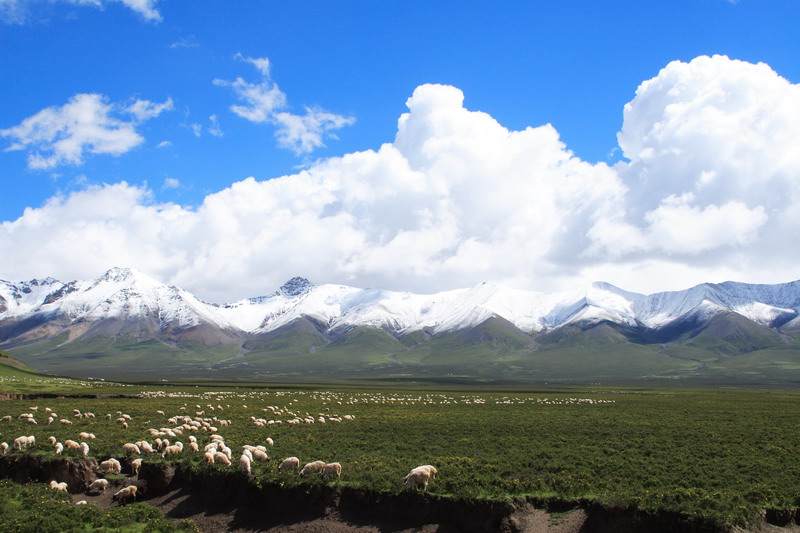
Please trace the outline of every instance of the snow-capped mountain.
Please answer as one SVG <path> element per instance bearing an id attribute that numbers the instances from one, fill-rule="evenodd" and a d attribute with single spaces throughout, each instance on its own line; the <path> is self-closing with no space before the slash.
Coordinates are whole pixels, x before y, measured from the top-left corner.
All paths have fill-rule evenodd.
<path id="1" fill-rule="evenodd" d="M 490 283 L 432 294 L 417 294 L 331 284 L 315 285 L 302 277 L 293 278 L 270 294 L 226 304 L 208 303 L 179 288 L 165 285 L 137 271 L 115 267 L 94 280 L 62 282 L 50 278 L 20 282 L 0 281 L 0 348 L 12 351 L 33 367 L 64 373 L 111 376 L 138 371 L 151 377 L 170 368 L 175 374 L 219 372 L 236 377 L 248 376 L 255 368 L 264 373 L 301 374 L 327 366 L 328 371 L 363 372 L 365 368 L 436 371 L 508 372 L 516 376 L 521 368 L 534 373 L 556 368 L 552 362 L 540 367 L 539 358 L 556 353 L 557 365 L 569 365 L 569 373 L 575 372 L 575 346 L 607 356 L 636 353 L 639 359 L 616 363 L 616 373 L 646 368 L 664 372 L 697 371 L 698 366 L 730 356 L 769 349 L 783 357 L 800 356 L 800 281 L 769 286 L 738 283 L 704 284 L 685 290 L 643 296 L 600 281 L 582 289 L 559 293 L 544 293 L 514 289 Z M 769 368 L 786 368 L 782 361 Z"/>
<path id="2" fill-rule="evenodd" d="M 585 289 L 560 293 L 543 293 L 514 289 L 490 283 L 482 283 L 473 287 L 425 295 L 337 285 L 315 285 L 300 277 L 293 278 L 270 295 L 224 304 L 207 303 L 179 288 L 162 284 L 138 271 L 115 267 L 94 280 L 63 283 L 50 278 L 16 283 L 0 280 L 0 345 L 20 334 L 32 341 L 30 331 L 22 332 L 10 325 L 25 322 L 43 327 L 51 334 L 53 329 L 82 326 L 83 333 L 104 334 L 135 333 L 137 328 L 154 335 L 165 332 L 186 332 L 203 327 L 218 330 L 218 342 L 234 341 L 251 334 L 264 334 L 286 326 L 301 318 L 312 320 L 327 335 L 361 326 L 379 328 L 398 336 L 423 330 L 433 335 L 475 327 L 493 317 L 503 318 L 527 334 L 536 334 L 574 324 L 585 326 L 605 322 L 631 327 L 656 330 L 684 320 L 705 320 L 722 313 L 736 313 L 761 326 L 778 327 L 800 316 L 800 281 L 769 286 L 739 283 L 703 284 L 687 290 L 644 295 L 625 291 L 607 283 L 597 282 Z"/>

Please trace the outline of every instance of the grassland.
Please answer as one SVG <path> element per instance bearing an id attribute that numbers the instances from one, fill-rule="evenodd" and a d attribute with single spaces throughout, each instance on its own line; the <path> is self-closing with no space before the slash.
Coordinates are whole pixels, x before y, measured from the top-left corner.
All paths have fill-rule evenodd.
<path id="1" fill-rule="evenodd" d="M 243 444 L 265 444 L 267 436 L 274 439 L 270 462 L 257 464 L 254 470 L 256 482 L 289 485 L 324 482 L 275 471 L 277 460 L 296 455 L 304 462 L 318 459 L 343 463 L 343 473 L 338 484 L 392 493 L 403 491 L 402 479 L 412 466 L 434 463 L 441 473 L 428 490 L 444 497 L 499 499 L 526 497 L 537 499 L 588 500 L 611 505 L 658 511 L 674 511 L 715 524 L 740 524 L 757 517 L 764 508 L 782 509 L 800 507 L 800 465 L 796 459 L 800 445 L 800 394 L 788 392 L 612 389 L 465 390 L 395 389 L 299 386 L 291 388 L 203 387 L 123 387 L 122 394 L 144 393 L 141 398 L 54 398 L 0 402 L 0 415 L 12 415 L 12 421 L 0 422 L 0 440 L 10 441 L 20 435 L 36 435 L 38 445 L 27 453 L 53 455 L 47 437 L 78 440 L 79 431 L 94 433 L 98 439 L 90 441 L 91 455 L 99 459 L 122 455 L 122 443 L 154 439 L 147 429 L 176 428 L 169 418 L 186 417 L 208 420 L 237 454 Z M 220 470 L 226 467 L 204 464 L 202 455 L 186 451 L 172 461 L 188 462 L 197 470 Z M 45 408 L 74 423 L 46 425 Z M 39 425 L 33 425 L 17 417 L 32 408 Z M 127 430 L 115 421 L 120 412 L 131 416 Z M 209 431 L 194 431 L 201 445 L 209 442 Z M 73 409 L 96 414 L 96 418 L 74 418 Z M 288 424 L 293 418 L 314 419 L 314 423 Z M 281 421 L 258 428 L 253 420 Z M 174 439 L 189 443 L 187 430 Z M 147 462 L 163 460 L 156 454 L 144 457 Z"/>

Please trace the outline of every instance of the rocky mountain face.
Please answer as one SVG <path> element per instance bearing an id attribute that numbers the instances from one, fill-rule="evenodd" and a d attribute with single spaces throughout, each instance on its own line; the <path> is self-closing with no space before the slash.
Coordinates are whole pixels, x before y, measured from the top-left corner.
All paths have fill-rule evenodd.
<path id="1" fill-rule="evenodd" d="M 179 288 L 165 285 L 139 272 L 115 267 L 94 280 L 62 282 L 50 278 L 25 282 L 0 281 L 0 348 L 19 354 L 27 364 L 45 369 L 60 367 L 68 357 L 78 361 L 94 353 L 93 361 L 112 360 L 120 350 L 141 355 L 151 352 L 179 354 L 207 371 L 262 368 L 303 370 L 302 355 L 314 354 L 315 365 L 324 353 L 340 354 L 355 372 L 361 360 L 365 369 L 404 370 L 460 370 L 489 366 L 503 373 L 501 361 L 516 361 L 524 367 L 545 356 L 591 350 L 599 354 L 644 353 L 657 366 L 667 357 L 690 369 L 731 356 L 769 350 L 796 354 L 800 329 L 800 282 L 770 285 L 736 283 L 704 284 L 682 291 L 641 295 L 599 281 L 584 289 L 561 293 L 539 293 L 484 283 L 468 288 L 427 295 L 335 285 L 315 285 L 303 278 L 294 277 L 270 295 L 224 304 L 207 303 Z M 337 358 L 332 356 L 320 362 L 333 365 Z"/>

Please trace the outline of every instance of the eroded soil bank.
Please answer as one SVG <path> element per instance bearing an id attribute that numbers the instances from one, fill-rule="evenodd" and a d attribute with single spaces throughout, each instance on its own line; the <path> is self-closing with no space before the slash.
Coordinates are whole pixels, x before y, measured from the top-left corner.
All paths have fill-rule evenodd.
<path id="1" fill-rule="evenodd" d="M 283 487 L 272 483 L 261 486 L 240 472 L 211 472 L 197 473 L 182 465 L 144 462 L 138 478 L 147 481 L 148 490 L 141 499 L 161 509 L 167 517 L 178 519 L 191 518 L 203 532 L 232 531 L 367 533 L 379 532 L 549 533 L 609 533 L 726 532 L 732 530 L 697 521 L 675 513 L 649 513 L 632 509 L 610 508 L 586 501 L 540 501 L 521 499 L 506 501 L 470 500 L 447 498 L 413 492 L 381 493 L 338 485 L 311 484 L 293 487 Z M 113 480 L 109 489 L 101 495 L 86 495 L 85 491 L 96 476 L 94 459 L 54 458 L 16 454 L 0 457 L 0 478 L 8 478 L 20 483 L 32 482 L 66 481 L 75 501 L 83 499 L 105 508 L 116 504 L 111 498 L 113 492 L 137 479 L 129 476 Z M 797 511 L 766 512 L 763 522 L 750 531 L 796 532 Z M 128 461 L 123 461 L 123 473 L 130 473 Z"/>

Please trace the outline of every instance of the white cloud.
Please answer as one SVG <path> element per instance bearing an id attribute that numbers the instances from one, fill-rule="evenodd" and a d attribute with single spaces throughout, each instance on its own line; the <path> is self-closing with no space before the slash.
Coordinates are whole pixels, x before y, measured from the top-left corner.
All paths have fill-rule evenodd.
<path id="1" fill-rule="evenodd" d="M 209 118 L 211 124 L 208 128 L 209 133 L 214 136 L 219 137 L 224 136 L 224 132 L 221 129 L 219 123 L 218 118 L 215 114 L 211 114 Z"/>
<path id="2" fill-rule="evenodd" d="M 110 3 L 120 3 L 134 11 L 145 20 L 149 22 L 160 22 L 162 17 L 156 6 L 158 0 L 49 0 L 49 3 L 56 3 L 61 2 L 74 5 L 94 7 L 101 9 Z M 40 3 L 44 0 L 0 0 L 0 19 L 7 23 L 22 24 L 26 22 L 30 17 L 30 10 L 35 3 Z"/>
<path id="3" fill-rule="evenodd" d="M 162 186 L 162 190 L 173 189 L 180 187 L 180 181 L 177 179 L 168 177 L 167 179 L 166 177 Z"/>
<path id="4" fill-rule="evenodd" d="M 13 142 L 6 150 L 28 150 L 28 167 L 32 169 L 48 169 L 64 164 L 81 165 L 85 153 L 119 155 L 127 152 L 144 142 L 144 138 L 136 131 L 136 127 L 143 121 L 156 117 L 163 111 L 172 109 L 171 98 L 159 105 L 146 100 L 138 100 L 126 108 L 110 104 L 104 96 L 99 94 L 76 94 L 63 106 L 46 108 L 25 119 L 17 126 L 0 130 L 0 136 L 8 138 Z M 127 121 L 116 115 L 127 115 L 133 116 Z"/>
<path id="5" fill-rule="evenodd" d="M 781 282 L 796 277 L 800 251 L 794 244 L 800 221 L 800 165 L 795 144 L 800 135 L 797 88 L 766 67 L 716 57 L 671 64 L 642 86 L 626 109 L 619 143 L 627 160 L 612 166 L 582 162 L 565 147 L 550 124 L 511 132 L 485 113 L 465 110 L 461 90 L 448 86 L 422 85 L 407 100 L 408 111 L 399 118 L 396 138 L 380 148 L 318 161 L 297 174 L 261 181 L 249 178 L 208 196 L 195 208 L 155 203 L 151 191 L 123 183 L 95 187 L 52 199 L 41 208 L 29 208 L 17 220 L 0 223 L 0 256 L 19 259 L 2 265 L 1 278 L 18 279 L 49 275 L 65 279 L 93 277 L 112 265 L 130 265 L 217 302 L 267 293 L 293 275 L 304 275 L 319 283 L 332 282 L 417 291 L 438 291 L 488 280 L 541 290 L 562 290 L 600 279 L 640 292 L 677 289 L 705 281 Z"/>
<path id="6" fill-rule="evenodd" d="M 218 86 L 231 87 L 239 99 L 247 105 L 233 105 L 230 109 L 239 116 L 256 123 L 270 123 L 279 127 L 276 133 L 279 146 L 292 150 L 298 155 L 306 154 L 324 145 L 323 138 L 335 138 L 332 132 L 355 122 L 355 118 L 334 114 L 315 107 L 305 107 L 305 115 L 297 115 L 283 110 L 288 105 L 286 96 L 271 78 L 269 58 L 252 58 L 237 54 L 236 59 L 253 65 L 262 76 L 262 81 L 255 83 L 248 82 L 240 77 L 233 81 L 215 79 L 214 84 Z"/>

